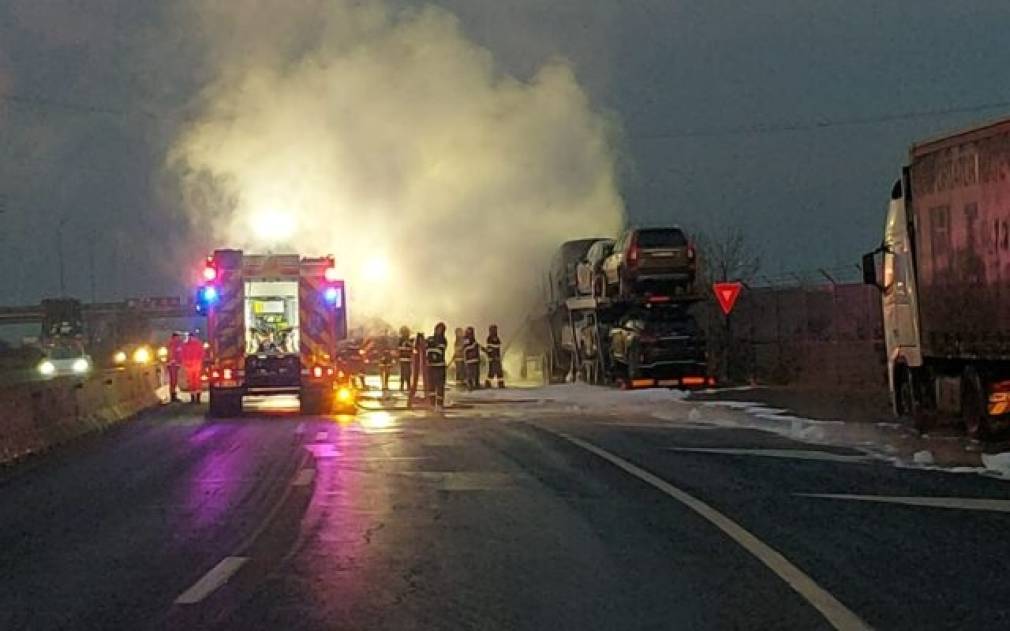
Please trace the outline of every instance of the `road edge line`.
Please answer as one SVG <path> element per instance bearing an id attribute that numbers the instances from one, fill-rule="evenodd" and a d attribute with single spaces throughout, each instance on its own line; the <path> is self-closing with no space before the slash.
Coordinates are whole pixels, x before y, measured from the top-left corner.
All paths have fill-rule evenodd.
<path id="1" fill-rule="evenodd" d="M 571 435 L 547 429 L 551 433 L 607 461 L 685 505 L 720 530 L 762 563 L 818 611 L 836 630 L 863 630 L 871 627 L 826 590 L 772 547 L 765 543 L 727 516 L 704 502 L 644 469 L 604 449 Z"/>
<path id="2" fill-rule="evenodd" d="M 198 604 L 226 583 L 251 558 L 246 556 L 229 556 L 222 559 L 191 586 L 176 598 L 175 604 L 184 605 Z"/>

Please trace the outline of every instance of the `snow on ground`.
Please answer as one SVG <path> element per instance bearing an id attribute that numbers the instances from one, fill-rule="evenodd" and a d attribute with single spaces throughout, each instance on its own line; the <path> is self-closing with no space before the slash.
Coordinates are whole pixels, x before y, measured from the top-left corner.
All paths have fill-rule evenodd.
<path id="1" fill-rule="evenodd" d="M 661 421 L 699 428 L 720 428 L 749 429 L 773 433 L 800 442 L 854 448 L 874 458 L 905 468 L 937 470 L 958 473 L 973 473 L 1010 479 L 1010 452 L 987 454 L 965 446 L 964 440 L 954 437 L 919 437 L 898 423 L 861 423 L 836 420 L 817 420 L 794 415 L 787 410 L 769 407 L 757 402 L 727 401 L 691 401 L 685 391 L 658 389 L 625 391 L 577 383 L 546 386 L 488 390 L 457 394 L 453 400 L 466 404 L 513 403 L 534 406 L 545 412 L 561 412 L 574 411 L 601 414 L 612 420 L 626 419 L 635 422 L 645 416 Z"/>
<path id="2" fill-rule="evenodd" d="M 458 395 L 454 399 L 462 403 L 497 402 L 506 403 L 511 402 L 536 404 L 545 407 L 557 407 L 567 409 L 606 411 L 621 411 L 626 410 L 638 413 L 655 409 L 662 405 L 681 401 L 688 396 L 686 392 L 676 390 L 654 389 L 627 391 L 576 383 L 574 384 L 561 384 L 539 387 L 500 389 L 485 389 Z"/>

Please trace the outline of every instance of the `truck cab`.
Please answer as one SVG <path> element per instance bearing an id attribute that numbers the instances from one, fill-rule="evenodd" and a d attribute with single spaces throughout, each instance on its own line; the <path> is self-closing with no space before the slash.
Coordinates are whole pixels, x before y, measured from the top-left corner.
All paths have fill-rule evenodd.
<path id="1" fill-rule="evenodd" d="M 347 336 L 345 288 L 336 271 L 332 257 L 302 258 L 295 254 L 251 255 L 238 250 L 217 250 L 207 259 L 203 275 L 204 282 L 197 294 L 197 303 L 207 316 L 210 351 L 210 412 L 212 416 L 236 416 L 241 414 L 243 396 L 298 395 L 302 413 L 315 414 L 354 410 L 354 394 L 338 365 L 336 344 Z"/>

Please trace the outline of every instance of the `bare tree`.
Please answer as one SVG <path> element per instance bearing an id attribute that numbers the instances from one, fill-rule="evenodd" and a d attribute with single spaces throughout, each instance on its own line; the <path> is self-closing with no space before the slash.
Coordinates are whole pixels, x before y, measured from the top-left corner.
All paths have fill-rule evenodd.
<path id="1" fill-rule="evenodd" d="M 761 255 L 749 240 L 746 232 L 738 226 L 727 226 L 716 233 L 699 233 L 696 240 L 698 247 L 701 266 L 701 273 L 704 279 L 710 282 L 717 282 L 738 280 L 746 283 L 758 274 L 761 267 Z"/>
<path id="2" fill-rule="evenodd" d="M 756 276 L 761 266 L 760 254 L 749 240 L 746 232 L 738 226 L 727 225 L 716 233 L 698 233 L 696 240 L 700 262 L 699 279 L 707 285 L 714 282 L 739 281 L 746 283 Z M 749 378 L 748 360 L 749 352 L 747 347 L 736 341 L 730 316 L 717 311 L 711 304 L 711 295 L 706 326 L 711 360 L 715 360 L 720 380 L 724 382 L 739 381 Z"/>

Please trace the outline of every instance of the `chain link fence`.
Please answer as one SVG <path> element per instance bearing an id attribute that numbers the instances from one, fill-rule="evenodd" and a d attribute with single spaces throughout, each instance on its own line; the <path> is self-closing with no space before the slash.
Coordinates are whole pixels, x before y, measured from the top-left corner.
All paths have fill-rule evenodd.
<path id="1" fill-rule="evenodd" d="M 712 299 L 704 307 L 713 363 L 719 375 L 730 382 L 792 384 L 822 387 L 886 388 L 886 378 L 880 296 L 876 288 L 862 285 L 859 267 L 853 266 L 767 276 L 759 276 L 745 286 L 731 315 L 726 319 Z"/>

